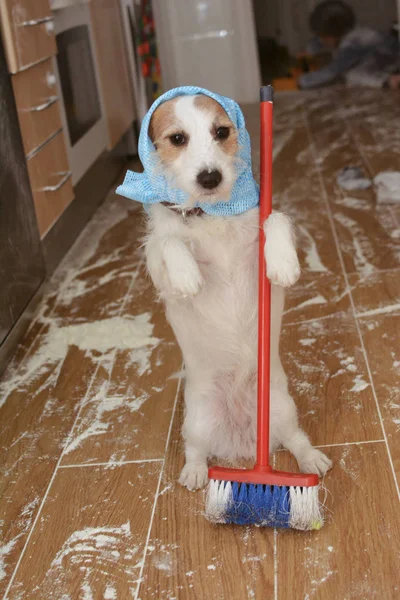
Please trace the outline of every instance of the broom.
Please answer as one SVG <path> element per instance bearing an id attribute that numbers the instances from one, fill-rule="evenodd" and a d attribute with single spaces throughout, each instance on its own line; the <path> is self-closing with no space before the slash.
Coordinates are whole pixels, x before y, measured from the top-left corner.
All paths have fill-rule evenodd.
<path id="1" fill-rule="evenodd" d="M 217 467 L 209 467 L 209 483 L 206 494 L 206 518 L 213 523 L 228 523 L 289 528 L 305 530 L 320 529 L 323 524 L 323 516 L 318 497 L 319 487 L 319 479 L 317 474 L 295 474 L 274 470 L 269 463 L 270 377 L 270 331 L 271 285 L 266 275 L 266 267 L 264 255 L 265 236 L 263 226 L 272 209 L 272 132 L 273 90 L 272 86 L 264 86 L 260 91 L 261 144 L 260 151 L 260 209 L 259 256 L 259 309 L 258 332 L 258 389 L 257 412 L 257 460 L 253 469 L 241 469 Z"/>

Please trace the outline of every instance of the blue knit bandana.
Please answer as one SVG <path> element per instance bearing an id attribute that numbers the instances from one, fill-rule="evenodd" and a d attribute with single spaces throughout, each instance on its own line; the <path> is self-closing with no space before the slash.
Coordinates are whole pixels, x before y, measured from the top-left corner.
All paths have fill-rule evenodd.
<path id="1" fill-rule="evenodd" d="M 232 122 L 238 130 L 238 140 L 239 148 L 237 156 L 241 165 L 239 174 L 228 201 L 215 203 L 197 203 L 195 207 L 200 207 L 205 213 L 215 216 L 230 216 L 242 213 L 257 206 L 259 202 L 259 188 L 252 174 L 250 137 L 245 127 L 245 122 L 243 114 L 237 103 L 231 99 L 213 93 L 205 89 L 193 86 L 174 88 L 161 96 L 153 103 L 143 120 L 139 140 L 139 156 L 144 168 L 144 173 L 138 173 L 127 171 L 123 184 L 116 189 L 117 193 L 128 198 L 143 203 L 147 210 L 151 204 L 162 202 L 168 202 L 174 205 L 182 205 L 189 199 L 189 195 L 181 189 L 172 188 L 170 181 L 160 173 L 157 154 L 149 136 L 148 131 L 151 118 L 154 112 L 159 105 L 178 96 L 203 94 L 217 101 L 224 109 Z"/>

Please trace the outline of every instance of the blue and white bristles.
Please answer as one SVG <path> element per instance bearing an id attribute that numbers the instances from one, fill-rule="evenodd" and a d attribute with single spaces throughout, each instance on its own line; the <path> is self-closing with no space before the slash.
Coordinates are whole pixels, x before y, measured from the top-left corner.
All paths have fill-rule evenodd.
<path id="1" fill-rule="evenodd" d="M 216 480 L 210 480 L 206 492 L 206 518 L 213 523 L 228 523 L 244 525 L 253 525 L 296 529 L 301 530 L 319 530 L 324 523 L 322 506 L 319 500 L 319 492 L 320 486 L 300 487 L 273 486 L 258 484 L 250 484 Z"/>

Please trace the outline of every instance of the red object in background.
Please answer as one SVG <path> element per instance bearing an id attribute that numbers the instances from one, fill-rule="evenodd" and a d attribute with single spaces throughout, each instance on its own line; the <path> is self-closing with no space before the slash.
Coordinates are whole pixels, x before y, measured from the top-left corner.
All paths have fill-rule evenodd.
<path id="1" fill-rule="evenodd" d="M 149 77 L 150 73 L 150 68 L 148 63 L 147 62 L 143 62 L 141 66 L 142 70 L 142 74 L 144 78 L 145 78 Z"/>
<path id="2" fill-rule="evenodd" d="M 139 56 L 144 56 L 150 53 L 150 47 L 149 42 L 144 42 L 138 46 L 138 52 Z"/>

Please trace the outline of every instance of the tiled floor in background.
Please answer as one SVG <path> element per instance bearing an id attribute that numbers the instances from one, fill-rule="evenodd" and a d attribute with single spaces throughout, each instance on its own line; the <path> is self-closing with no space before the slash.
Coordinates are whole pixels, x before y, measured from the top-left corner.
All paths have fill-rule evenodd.
<path id="1" fill-rule="evenodd" d="M 371 177 L 384 170 L 400 170 L 399 94 L 334 89 L 313 95 L 294 94 L 277 98 L 275 116 L 274 204 L 292 215 L 298 227 L 303 278 L 288 296 L 282 340 L 282 353 L 302 423 L 315 445 L 322 446 L 335 463 L 326 479 L 328 518 L 322 531 L 307 533 L 209 525 L 204 518 L 202 493 L 189 493 L 176 483 L 183 460 L 179 429 L 182 416 L 181 356 L 143 269 L 143 254 L 140 247 L 141 219 L 133 203 L 111 195 L 95 216 L 53 278 L 41 307 L 7 372 L 0 382 L 0 593 L 11 599 L 181 599 L 338 600 L 399 598 L 399 532 L 398 479 L 400 472 L 400 204 L 378 204 L 374 189 L 346 192 L 335 183 L 338 170 L 348 165 L 362 166 Z M 258 106 L 245 109 L 254 145 L 254 165 L 258 171 Z M 297 469 L 285 451 L 276 455 L 278 467 Z"/>

